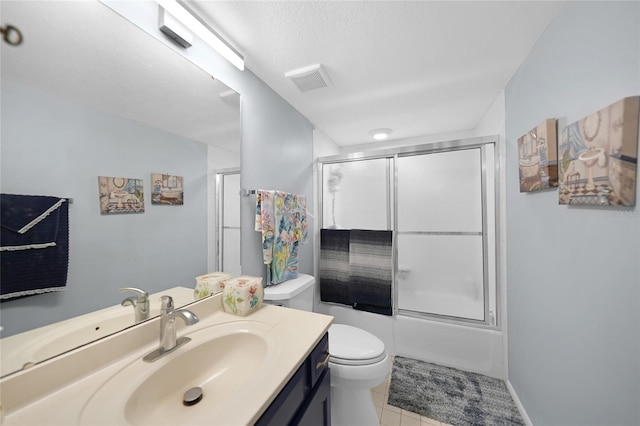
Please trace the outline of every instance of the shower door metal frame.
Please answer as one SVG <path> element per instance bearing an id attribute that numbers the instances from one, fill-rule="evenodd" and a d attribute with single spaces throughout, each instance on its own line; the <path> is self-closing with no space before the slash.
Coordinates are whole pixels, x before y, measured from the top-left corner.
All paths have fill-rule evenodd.
<path id="1" fill-rule="evenodd" d="M 215 218 L 216 240 L 215 248 L 216 252 L 215 257 L 215 271 L 221 271 L 224 264 L 224 229 L 237 229 L 240 231 L 241 227 L 239 226 L 231 227 L 224 224 L 224 178 L 227 176 L 236 175 L 240 174 L 240 168 L 228 168 L 226 169 L 220 169 L 215 171 L 216 195 L 216 209 Z M 241 197 L 239 193 L 237 197 Z M 241 238 L 239 242 L 241 244 Z"/>
<path id="2" fill-rule="evenodd" d="M 499 242 L 499 177 L 497 136 L 488 136 L 387 149 L 318 158 L 318 174 L 319 228 L 323 226 L 324 196 L 323 186 L 324 182 L 323 165 L 377 159 L 387 159 L 387 227 L 393 231 L 393 280 L 392 284 L 393 314 L 398 314 L 450 323 L 493 329 L 501 329 L 500 302 L 501 298 L 498 248 Z M 397 160 L 402 157 L 480 148 L 481 173 L 482 231 L 473 235 L 482 235 L 484 320 L 398 309 L 398 251 L 397 247 L 398 225 L 397 221 L 398 215 L 397 195 L 398 191 L 398 173 Z M 495 324 L 491 323 L 490 313 L 489 288 L 488 228 L 487 203 L 487 148 L 489 144 L 493 145 L 493 179 L 494 183 L 493 200 L 495 214 L 494 235 L 494 262 L 495 300 Z M 316 246 L 319 257 L 319 239 Z M 331 304 L 333 302 L 320 302 Z M 407 234 L 412 232 L 402 232 Z"/>

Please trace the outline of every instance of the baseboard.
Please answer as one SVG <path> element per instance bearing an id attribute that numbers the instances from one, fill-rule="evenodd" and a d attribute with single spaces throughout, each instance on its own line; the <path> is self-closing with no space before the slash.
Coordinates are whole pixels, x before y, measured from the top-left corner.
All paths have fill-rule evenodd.
<path id="1" fill-rule="evenodd" d="M 518 397 L 514 389 L 509 380 L 506 380 L 506 385 L 509 392 L 515 404 L 519 411 L 524 422 L 526 426 L 534 426 L 531 420 L 527 414 L 525 409 Z"/>

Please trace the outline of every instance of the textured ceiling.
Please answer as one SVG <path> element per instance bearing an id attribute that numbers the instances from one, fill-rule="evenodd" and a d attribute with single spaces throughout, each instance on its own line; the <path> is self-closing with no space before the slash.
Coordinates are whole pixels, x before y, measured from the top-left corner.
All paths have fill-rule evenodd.
<path id="1" fill-rule="evenodd" d="M 17 82 L 116 115 L 124 117 L 191 139 L 216 146 L 235 153 L 239 153 L 240 130 L 239 107 L 226 105 L 218 95 L 230 89 L 103 5 L 94 1 L 1 1 L 2 20 L 19 28 L 24 36 L 24 43 L 16 48 L 1 42 L 1 65 L 2 79 Z"/>
<path id="2" fill-rule="evenodd" d="M 393 129 L 392 139 L 438 134 L 474 128 L 561 7 L 563 2 L 513 1 L 408 1 L 198 1 L 186 1 L 190 7 L 245 55 L 246 66 L 336 142 L 344 146 L 370 142 L 369 130 L 384 127 Z M 19 27 L 25 33 L 25 42 L 19 49 L 2 44 L 2 76 L 119 115 L 125 116 L 176 134 L 238 152 L 239 116 L 237 108 L 229 108 L 217 96 L 227 88 L 98 2 L 1 1 L 3 20 Z M 287 71 L 318 63 L 325 67 L 331 82 L 330 87 L 301 93 L 284 75 Z"/>
<path id="3" fill-rule="evenodd" d="M 517 1 L 215 1 L 190 0 L 186 3 L 245 56 L 246 66 L 336 142 L 344 146 L 368 142 L 370 129 L 384 127 L 393 128 L 392 138 L 403 138 L 473 129 L 528 54 L 538 38 L 562 6 L 562 2 Z M 302 93 L 284 76 L 285 72 L 318 63 L 326 68 L 332 84 L 327 88 Z"/>

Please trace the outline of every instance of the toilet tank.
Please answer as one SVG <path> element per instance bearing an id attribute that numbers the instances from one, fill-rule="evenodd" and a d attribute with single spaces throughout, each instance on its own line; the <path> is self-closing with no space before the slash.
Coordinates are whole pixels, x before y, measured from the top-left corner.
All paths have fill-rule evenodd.
<path id="1" fill-rule="evenodd" d="M 315 279 L 312 275 L 299 274 L 297 278 L 274 285 L 268 286 L 264 288 L 264 302 L 270 304 L 282 306 L 311 312 L 313 308 L 313 294 Z"/>

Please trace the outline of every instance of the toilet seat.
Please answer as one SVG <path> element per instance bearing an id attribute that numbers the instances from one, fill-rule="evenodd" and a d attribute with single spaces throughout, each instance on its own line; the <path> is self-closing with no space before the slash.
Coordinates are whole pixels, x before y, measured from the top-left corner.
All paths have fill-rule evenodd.
<path id="1" fill-rule="evenodd" d="M 358 328 L 341 324 L 334 324 L 329 329 L 329 340 L 330 362 L 342 365 L 368 365 L 377 363 L 385 359 L 386 355 L 384 344 L 379 338 L 368 332 Z"/>

